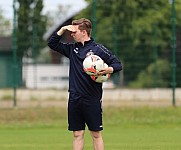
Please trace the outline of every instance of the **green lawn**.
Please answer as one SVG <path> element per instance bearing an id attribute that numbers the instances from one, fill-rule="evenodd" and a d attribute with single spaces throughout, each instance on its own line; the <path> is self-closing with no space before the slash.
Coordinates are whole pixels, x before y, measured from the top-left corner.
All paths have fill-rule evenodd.
<path id="1" fill-rule="evenodd" d="M 105 145 L 105 150 L 181 150 L 181 145 L 180 141 L 181 137 L 181 108 L 163 107 L 158 108 L 150 107 L 139 107 L 133 108 L 129 107 L 119 108 L 112 107 L 108 108 L 104 108 L 104 129 L 103 134 Z M 67 120 L 66 109 L 58 108 L 38 108 L 32 109 L 0 109 L 0 150 L 72 150 L 72 133 L 67 130 Z M 85 142 L 85 150 L 92 150 L 92 140 L 90 136 L 88 131 L 86 129 Z"/>

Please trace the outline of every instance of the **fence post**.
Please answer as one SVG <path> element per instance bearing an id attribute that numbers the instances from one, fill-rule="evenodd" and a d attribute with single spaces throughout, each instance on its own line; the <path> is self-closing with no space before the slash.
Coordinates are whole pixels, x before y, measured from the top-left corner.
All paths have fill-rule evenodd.
<path id="1" fill-rule="evenodd" d="M 153 58 L 154 62 L 154 86 L 155 88 L 159 85 L 157 84 L 158 78 L 158 68 L 157 64 L 158 56 L 157 41 L 157 27 L 155 23 L 153 26 L 153 36 L 154 40 L 153 45 L 154 45 L 153 48 L 153 54 L 154 60 Z"/>
<path id="2" fill-rule="evenodd" d="M 16 7 L 15 3 L 16 5 L 16 0 L 13 0 L 13 29 L 12 42 L 13 58 L 13 73 L 14 71 L 13 76 L 13 82 L 14 80 L 13 87 L 13 106 L 16 107 L 16 96 L 17 80 L 17 45 L 16 30 Z"/>
<path id="3" fill-rule="evenodd" d="M 95 41 L 96 39 L 96 0 L 93 0 L 92 5 L 92 35 Z"/>
<path id="4" fill-rule="evenodd" d="M 175 0 L 172 0 L 171 3 L 172 4 L 171 9 L 171 14 L 172 30 L 172 103 L 174 107 L 176 104 L 175 94 L 176 82 L 176 60 L 175 56 L 176 48 L 176 36 L 175 21 L 176 20 L 175 13 Z"/>

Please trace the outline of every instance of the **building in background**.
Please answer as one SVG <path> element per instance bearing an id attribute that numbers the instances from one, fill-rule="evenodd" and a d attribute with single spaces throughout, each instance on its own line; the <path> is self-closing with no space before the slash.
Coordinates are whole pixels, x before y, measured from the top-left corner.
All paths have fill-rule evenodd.
<path id="1" fill-rule="evenodd" d="M 7 88 L 12 86 L 13 79 L 12 76 L 12 62 L 13 64 L 12 55 L 12 50 L 11 37 L 0 37 L 0 88 Z"/>
<path id="2" fill-rule="evenodd" d="M 23 78 L 25 82 L 25 87 L 31 89 L 44 89 L 48 88 L 55 89 L 67 89 L 68 87 L 68 82 L 69 78 L 68 74 L 69 68 L 67 65 L 53 64 L 36 64 L 38 65 L 30 64 L 26 64 L 28 65 L 23 65 Z"/>
<path id="3" fill-rule="evenodd" d="M 14 86 L 16 84 L 17 85 L 15 86 L 20 86 L 22 81 L 21 82 L 20 76 L 21 78 L 21 71 L 18 66 L 19 65 L 17 60 L 17 64 L 14 64 L 13 59 L 12 42 L 11 36 L 6 36 L 8 37 L 0 37 L 0 88 L 10 88 Z M 14 68 L 16 67 L 16 83 L 15 83 L 14 76 L 15 78 Z"/>

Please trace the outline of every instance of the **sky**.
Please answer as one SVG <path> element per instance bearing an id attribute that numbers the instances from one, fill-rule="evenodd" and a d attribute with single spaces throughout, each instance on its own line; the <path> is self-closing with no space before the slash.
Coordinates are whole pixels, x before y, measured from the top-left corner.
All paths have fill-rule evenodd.
<path id="1" fill-rule="evenodd" d="M 43 12 L 46 13 L 48 11 L 55 11 L 58 5 L 71 5 L 71 9 L 76 9 L 81 6 L 85 6 L 86 5 L 84 0 L 44 0 L 44 8 Z M 12 19 L 13 17 L 13 10 L 12 6 L 13 4 L 13 0 L 0 0 L 0 7 L 3 11 L 3 16 L 4 16 L 9 19 Z"/>

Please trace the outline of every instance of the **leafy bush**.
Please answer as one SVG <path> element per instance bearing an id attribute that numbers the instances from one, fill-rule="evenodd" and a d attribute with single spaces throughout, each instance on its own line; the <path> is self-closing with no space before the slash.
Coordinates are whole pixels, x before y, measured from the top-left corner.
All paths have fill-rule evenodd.
<path id="1" fill-rule="evenodd" d="M 171 66 L 167 60 L 159 59 L 161 60 L 156 61 L 155 63 L 151 63 L 146 69 L 146 70 L 141 71 L 138 75 L 137 79 L 129 84 L 130 87 L 137 88 L 141 88 L 158 87 L 169 87 L 171 84 Z"/>

